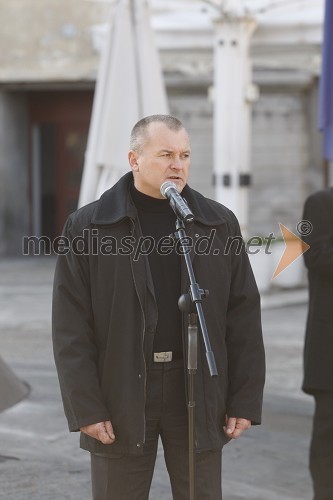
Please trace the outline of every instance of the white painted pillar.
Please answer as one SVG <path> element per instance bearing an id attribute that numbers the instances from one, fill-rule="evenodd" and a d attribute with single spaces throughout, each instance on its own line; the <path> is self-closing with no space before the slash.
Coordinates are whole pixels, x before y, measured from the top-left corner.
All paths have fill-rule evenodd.
<path id="1" fill-rule="evenodd" d="M 248 192 L 251 181 L 250 172 L 251 147 L 250 143 L 251 131 L 251 103 L 256 96 L 255 88 L 251 83 L 251 67 L 249 53 L 250 41 L 256 26 L 255 20 L 242 12 L 240 1 L 233 1 L 233 10 L 224 8 L 220 16 L 214 23 L 215 32 L 214 51 L 214 165 L 215 199 L 230 208 L 238 217 L 243 233 L 247 234 L 248 218 Z"/>

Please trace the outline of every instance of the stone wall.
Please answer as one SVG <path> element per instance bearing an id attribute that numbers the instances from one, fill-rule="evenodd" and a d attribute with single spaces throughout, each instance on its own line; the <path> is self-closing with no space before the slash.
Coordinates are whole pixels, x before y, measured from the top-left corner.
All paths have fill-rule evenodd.
<path id="1" fill-rule="evenodd" d="M 93 25 L 108 21 L 111 5 L 107 2 L 91 2 L 83 0 L 10 0 L 0 0 L 0 17 L 1 21 L 0 40 L 0 46 L 7 48 L 0 53 L 0 79 L 1 83 L 24 82 L 73 81 L 86 79 L 90 81 L 95 79 L 100 54 L 94 48 L 92 33 Z"/>
<path id="2" fill-rule="evenodd" d="M 272 232 L 279 234 L 278 223 L 282 223 L 294 231 L 302 213 L 304 201 L 310 192 L 319 187 L 321 182 L 319 136 L 314 124 L 316 120 L 313 99 L 313 92 L 287 88 L 278 90 L 261 88 L 260 97 L 253 107 L 252 152 L 252 177 L 253 181 L 249 194 L 249 230 L 251 234 L 263 235 Z M 206 196 L 214 198 L 214 190 L 212 182 L 213 160 L 213 123 L 212 119 L 213 107 L 207 96 L 207 90 L 195 92 L 169 92 L 170 111 L 182 120 L 190 133 L 192 152 L 192 164 L 190 182 L 192 187 L 199 190 Z"/>
<path id="3" fill-rule="evenodd" d="M 278 223 L 282 223 L 293 231 L 301 216 L 304 199 L 304 174 L 309 162 L 309 137 L 306 111 L 307 107 L 307 96 L 302 92 L 280 92 L 273 92 L 262 93 L 253 110 L 252 153 L 253 175 L 253 184 L 250 194 L 250 226 L 255 233 L 264 234 L 271 231 L 278 231 Z"/>
<path id="4" fill-rule="evenodd" d="M 214 194 L 212 182 L 213 162 L 213 128 L 212 115 L 213 111 L 212 103 L 207 100 L 207 93 L 197 91 L 197 93 L 170 93 L 169 98 L 170 112 L 179 118 L 184 124 L 189 133 L 191 142 L 191 170 L 189 184 L 206 196 L 212 198 Z"/>

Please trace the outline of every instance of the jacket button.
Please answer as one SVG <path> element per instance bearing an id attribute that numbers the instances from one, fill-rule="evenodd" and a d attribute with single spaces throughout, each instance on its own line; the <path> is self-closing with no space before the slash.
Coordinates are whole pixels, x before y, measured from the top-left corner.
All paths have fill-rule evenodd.
<path id="1" fill-rule="evenodd" d="M 137 448 L 140 448 L 141 446 L 141 444 L 139 443 L 137 443 Z"/>
<path id="2" fill-rule="evenodd" d="M 142 378 L 142 374 L 140 374 L 138 376 L 140 380 Z"/>

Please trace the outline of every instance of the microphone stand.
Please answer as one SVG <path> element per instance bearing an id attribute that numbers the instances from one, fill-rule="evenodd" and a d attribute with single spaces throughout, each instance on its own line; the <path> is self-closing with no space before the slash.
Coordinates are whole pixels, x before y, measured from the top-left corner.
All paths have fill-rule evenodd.
<path id="1" fill-rule="evenodd" d="M 202 299 L 208 296 L 208 290 L 201 289 L 196 281 L 189 252 L 189 248 L 185 243 L 188 239 L 186 235 L 184 222 L 179 218 L 177 218 L 175 235 L 180 244 L 182 253 L 185 259 L 187 270 L 189 276 L 190 284 L 189 292 L 180 297 L 178 304 L 181 311 L 188 314 L 188 353 L 187 366 L 189 378 L 188 391 L 188 416 L 189 438 L 189 500 L 196 500 L 195 471 L 195 400 L 194 398 L 195 376 L 197 369 L 197 343 L 198 319 L 205 346 L 207 362 L 209 367 L 210 375 L 213 377 L 218 376 L 214 355 L 211 349 L 208 333 L 202 307 Z"/>

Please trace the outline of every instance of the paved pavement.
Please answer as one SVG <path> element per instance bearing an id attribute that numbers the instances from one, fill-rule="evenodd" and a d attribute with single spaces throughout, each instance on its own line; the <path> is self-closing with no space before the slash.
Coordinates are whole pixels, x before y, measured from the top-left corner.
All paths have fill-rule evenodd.
<path id="1" fill-rule="evenodd" d="M 0 351 L 3 358 L 15 371 L 18 376 L 31 384 L 31 394 L 26 400 L 0 414 L 0 500 L 90 500 L 89 454 L 78 448 L 78 435 L 68 433 L 61 402 L 52 354 L 50 327 L 50 308 L 51 289 L 54 261 L 52 257 L 36 258 L 29 257 L 22 259 L 7 259 L 0 262 Z M 307 465 L 313 401 L 300 391 L 302 372 L 302 351 L 306 310 L 306 290 L 275 293 L 263 298 L 263 322 L 267 361 L 267 379 L 265 396 L 263 425 L 249 430 L 242 438 L 229 444 L 223 452 L 223 500 L 310 500 L 312 496 L 311 485 Z M 170 488 L 160 449 L 152 487 L 150 500 L 171 500 Z"/>

